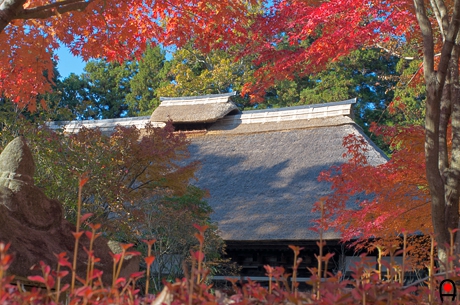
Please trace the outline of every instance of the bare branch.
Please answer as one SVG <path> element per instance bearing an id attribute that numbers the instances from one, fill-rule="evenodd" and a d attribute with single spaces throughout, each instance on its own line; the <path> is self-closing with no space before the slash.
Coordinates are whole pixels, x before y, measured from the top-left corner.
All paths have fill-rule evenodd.
<path id="1" fill-rule="evenodd" d="M 413 57 L 402 56 L 402 55 L 383 46 L 379 44 L 376 44 L 376 47 L 383 50 L 391 55 L 395 56 L 399 58 L 411 61 L 412 60 L 419 59 L 419 57 L 417 57 L 411 56 Z"/>
<path id="2" fill-rule="evenodd" d="M 424 68 L 425 75 L 425 79 L 431 78 L 434 71 L 434 44 L 433 40 L 431 23 L 427 15 L 423 0 L 414 0 L 414 4 L 416 9 L 416 16 L 422 33 L 423 39 Z"/>
<path id="3" fill-rule="evenodd" d="M 435 14 L 442 37 L 443 41 L 445 41 L 449 24 L 447 12 L 447 9 L 444 2 L 441 0 L 430 0 L 431 5 Z"/>
<path id="4" fill-rule="evenodd" d="M 419 285 L 417 284 L 421 284 L 430 279 L 430 277 L 427 277 L 423 278 L 419 280 L 409 284 L 405 286 L 403 286 L 403 289 L 406 289 L 412 286 Z M 434 274 L 433 277 L 437 276 L 441 276 L 446 274 L 446 272 L 439 272 L 441 273 Z"/>

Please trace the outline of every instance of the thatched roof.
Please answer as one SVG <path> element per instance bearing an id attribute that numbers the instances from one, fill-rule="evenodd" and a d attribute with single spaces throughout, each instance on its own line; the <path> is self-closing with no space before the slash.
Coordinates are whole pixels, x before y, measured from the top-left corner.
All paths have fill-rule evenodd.
<path id="1" fill-rule="evenodd" d="M 354 123 L 352 109 L 355 100 L 324 104 L 285 108 L 250 111 L 234 115 L 224 115 L 230 108 L 229 94 L 203 97 L 163 99 L 162 104 L 151 117 L 75 122 L 64 122 L 68 132 L 78 132 L 78 126 L 92 127 L 98 125 L 108 131 L 113 130 L 115 125 L 135 125 L 142 128 L 149 120 L 159 117 L 168 117 L 179 122 L 200 123 L 212 118 L 215 122 L 206 130 L 189 133 L 191 143 L 189 147 L 193 160 L 200 160 L 202 167 L 196 174 L 198 181 L 193 184 L 210 191 L 210 197 L 206 199 L 214 210 L 211 216 L 212 220 L 217 222 L 223 239 L 231 241 L 261 241 L 316 240 L 320 237 L 310 229 L 318 215 L 311 212 L 313 205 L 321 197 L 331 193 L 330 184 L 316 180 L 319 173 L 344 162 L 342 155 L 345 151 L 342 146 L 343 138 L 351 133 L 365 135 L 360 127 Z M 371 147 L 368 153 L 372 165 L 380 164 L 386 162 L 384 154 L 365 136 Z M 331 240 L 340 238 L 340 234 L 335 232 L 326 232 L 323 238 Z M 163 119 L 153 123 L 159 126 L 164 126 Z M 62 126 L 63 122 L 56 122 L 50 126 Z"/>
<path id="2" fill-rule="evenodd" d="M 192 137 L 190 149 L 194 160 L 199 160 L 203 166 L 197 173 L 198 181 L 195 185 L 209 190 L 211 196 L 207 200 L 213 209 L 212 220 L 217 222 L 224 240 L 240 241 L 283 240 L 316 240 L 320 237 L 310 229 L 313 225 L 313 220 L 319 216 L 311 212 L 313 205 L 321 197 L 331 193 L 330 184 L 316 180 L 319 173 L 344 162 L 342 142 L 344 137 L 351 133 L 364 135 L 362 131 L 349 117 L 335 116 L 330 118 L 280 122 L 242 124 L 231 130 L 217 129 L 218 122 L 213 127 L 213 131 L 202 137 Z M 382 152 L 370 142 L 372 148 L 369 152 L 370 164 L 379 164 L 386 161 Z M 333 232 L 325 232 L 324 239 L 339 239 L 341 234 Z"/>
<path id="3" fill-rule="evenodd" d="M 231 93 L 189 97 L 173 97 L 169 98 L 165 97 L 160 97 L 161 104 L 155 110 L 150 118 L 152 122 L 166 122 L 171 120 L 175 123 L 207 123 L 214 122 L 230 113 L 239 113 L 238 107 L 229 99 L 235 95 L 235 91 Z"/>

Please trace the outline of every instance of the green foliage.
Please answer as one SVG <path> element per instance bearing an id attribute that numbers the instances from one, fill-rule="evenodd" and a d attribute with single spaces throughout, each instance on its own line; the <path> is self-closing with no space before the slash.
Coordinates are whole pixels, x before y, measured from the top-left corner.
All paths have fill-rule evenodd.
<path id="1" fill-rule="evenodd" d="M 61 81 L 57 81 L 53 92 L 48 97 L 52 104 L 71 111 L 72 115 L 71 119 L 98 119 L 115 118 L 128 116 L 149 115 L 159 103 L 157 89 L 169 83 L 167 73 L 169 64 L 166 60 L 164 51 L 159 47 L 147 48 L 140 60 L 133 59 L 122 64 L 115 62 L 109 62 L 105 60 L 89 61 L 84 68 L 84 73 L 80 75 L 72 74 Z"/>
<path id="2" fill-rule="evenodd" d="M 70 113 L 69 117 L 65 118 L 52 118 L 50 119 L 57 120 L 92 119 L 101 116 L 100 110 L 90 96 L 89 89 L 89 84 L 83 75 L 79 76 L 72 73 L 67 78 L 58 81 L 55 90 L 52 94 L 53 96 L 48 100 L 48 104 L 52 103 L 60 109 L 67 109 Z"/>
<path id="3" fill-rule="evenodd" d="M 392 123 L 396 125 L 417 125 L 424 126 L 425 110 L 426 88 L 423 82 L 422 64 L 422 60 L 413 60 L 411 61 L 400 61 L 397 66 L 397 70 L 401 75 L 400 81 L 396 87 L 394 95 L 395 97 L 391 105 L 390 110 L 394 115 L 395 118 Z"/>
<path id="4" fill-rule="evenodd" d="M 131 90 L 126 96 L 126 103 L 131 113 L 138 115 L 150 115 L 159 104 L 159 98 L 158 89 L 168 85 L 170 81 L 167 74 L 169 70 L 170 62 L 166 61 L 165 52 L 159 47 L 152 48 L 148 47 L 140 60 L 135 62 L 137 65 L 137 71 L 132 77 L 129 82 Z"/>
<path id="5" fill-rule="evenodd" d="M 171 61 L 166 61 L 165 52 L 158 47 L 147 49 L 140 61 L 132 61 L 123 65 L 106 63 L 102 61 L 89 63 L 87 67 L 87 72 L 81 76 L 72 75 L 58 85 L 63 97 L 60 109 L 70 108 L 76 118 L 93 118 L 114 117 L 122 115 L 149 115 L 159 104 L 159 96 L 186 96 L 222 93 L 233 91 L 242 92 L 244 84 L 255 80 L 254 56 L 236 57 L 242 46 L 235 46 L 230 50 L 215 50 L 206 54 L 194 49 L 192 43 L 176 51 Z M 245 109 L 281 107 L 333 102 L 357 97 L 355 109 L 355 120 L 378 145 L 389 152 L 384 142 L 369 131 L 372 121 L 383 125 L 406 124 L 413 122 L 419 122 L 423 116 L 423 106 L 424 94 L 418 82 L 412 82 L 412 77 L 419 69 L 419 61 L 408 61 L 376 49 L 360 49 L 328 65 L 326 69 L 316 73 L 301 77 L 294 75 L 276 83 L 266 91 L 264 102 L 257 105 L 252 104 L 248 96 L 237 96 L 233 99 L 240 107 Z"/>
<path id="6" fill-rule="evenodd" d="M 162 96 L 191 96 L 211 94 L 226 93 L 233 91 L 241 92 L 242 87 L 244 83 L 252 80 L 253 76 L 253 72 L 250 58 L 237 59 L 234 54 L 234 50 L 222 51 L 224 50 L 215 50 L 205 54 L 193 48 L 189 45 L 175 52 L 170 68 L 169 73 L 173 81 L 169 84 L 160 88 L 158 93 Z M 238 96 L 235 101 L 240 104 L 249 102 Z M 234 49 L 241 48 L 241 46 L 235 46 Z"/>
<path id="7" fill-rule="evenodd" d="M 419 86 L 413 89 L 408 86 L 403 86 L 401 82 L 414 73 L 414 69 L 419 63 L 411 62 L 392 56 L 377 49 L 361 49 L 353 52 L 337 61 L 331 63 L 323 70 L 304 77 L 294 76 L 292 80 L 277 81 L 273 87 L 268 90 L 264 104 L 260 104 L 257 108 L 295 106 L 334 102 L 348 99 L 357 98 L 357 103 L 354 107 L 355 120 L 378 146 L 388 151 L 388 146 L 378 137 L 369 130 L 373 121 L 382 125 L 393 125 L 397 123 L 406 123 L 423 118 L 420 112 L 420 107 L 423 101 L 423 95 L 414 95 L 414 89 L 420 90 Z M 389 109 L 395 96 L 405 96 L 403 104 L 412 101 L 413 107 L 409 107 L 403 114 L 394 107 Z"/>
<path id="8" fill-rule="evenodd" d="M 333 102 L 357 97 L 358 102 L 355 108 L 356 119 L 360 125 L 367 129 L 371 122 L 379 121 L 382 123 L 389 119 L 388 114 L 384 111 L 393 98 L 393 93 L 392 89 L 396 84 L 398 80 L 398 74 L 396 66 L 400 60 L 374 49 L 370 50 L 366 49 L 356 51 L 336 62 L 330 64 L 328 68 L 311 76 L 306 84 L 305 88 L 299 93 L 299 104 L 311 104 Z"/>
<path id="9" fill-rule="evenodd" d="M 44 127 L 21 118 L 9 122 L 5 121 L 1 133 L 1 146 L 5 147 L 8 142 L 18 135 L 24 135 L 28 140 L 36 162 L 36 185 L 42 188 L 47 196 L 58 200 L 64 204 L 67 218 L 75 222 L 77 195 L 76 185 L 78 177 L 84 173 L 90 177 L 82 193 L 83 211 L 94 213 L 95 221 L 103 224 L 107 235 L 122 231 L 127 241 L 133 241 L 142 235 L 140 228 L 135 225 L 144 221 L 145 213 L 137 213 L 141 205 L 145 210 L 160 205 L 169 205 L 164 202 L 168 197 L 169 202 L 176 202 L 185 209 L 188 204 L 196 219 L 207 220 L 210 212 L 204 208 L 207 204 L 198 200 L 203 194 L 197 190 L 191 191 L 189 182 L 198 166 L 197 162 L 186 162 L 189 155 L 187 148 L 188 142 L 185 136 L 173 133 L 172 125 L 165 128 L 155 128 L 149 125 L 141 131 L 133 127 L 125 128 L 119 127 L 110 135 L 106 135 L 97 129 L 83 129 L 77 134 L 66 135 L 60 132 L 55 132 Z"/>
<path id="10" fill-rule="evenodd" d="M 60 107 L 69 107 L 77 119 L 91 119 L 114 118 L 129 115 L 131 115 L 125 101 L 125 97 L 130 91 L 130 80 L 135 72 L 132 62 L 126 62 L 122 65 L 115 61 L 110 63 L 102 60 L 97 61 L 89 61 L 84 68 L 84 73 L 79 76 L 72 74 L 61 82 L 58 88 L 61 92 L 61 96 Z"/>
<path id="11" fill-rule="evenodd" d="M 75 210 L 76 194 L 74 190 L 75 180 L 79 174 L 86 173 L 91 177 L 82 194 L 84 211 L 94 213 L 96 222 L 101 222 L 107 230 L 114 232 L 121 231 L 128 233 L 128 241 L 139 234 L 135 224 L 143 221 L 142 214 L 134 216 L 131 210 L 136 209 L 140 200 L 146 198 L 159 198 L 173 194 L 181 195 L 186 191 L 189 180 L 193 177 L 197 164 L 193 163 L 183 166 L 178 165 L 179 161 L 187 159 L 188 154 L 186 137 L 173 134 L 171 128 L 160 129 L 147 125 L 142 132 L 134 127 L 126 128 L 119 127 L 109 136 L 96 129 L 82 129 L 79 133 L 65 136 L 42 128 L 38 129 L 35 138 L 31 139 L 34 154 L 39 165 L 37 173 L 38 178 L 37 185 L 43 188 L 46 194 L 63 202 L 67 211 L 67 216 L 73 218 Z"/>
<path id="12" fill-rule="evenodd" d="M 239 57 L 235 55 L 242 46 L 235 46 L 230 50 L 215 50 L 205 54 L 193 48 L 191 43 L 175 52 L 171 61 L 166 61 L 165 52 L 158 47 L 148 49 L 139 61 L 132 61 L 122 66 L 118 64 L 109 64 L 102 61 L 89 63 L 84 74 L 80 76 L 72 75 L 59 84 L 63 96 L 61 107 L 69 107 L 78 118 L 101 118 L 125 115 L 149 115 L 159 103 L 159 96 L 186 96 L 224 93 L 232 91 L 241 92 L 244 84 L 255 80 L 253 56 Z M 338 61 L 330 64 L 326 69 L 315 74 L 278 81 L 272 88 L 267 89 L 264 102 L 256 106 L 259 108 L 292 106 L 332 102 L 356 97 L 358 101 L 356 108 L 356 120 L 367 132 L 371 122 L 378 122 L 382 124 L 393 124 L 393 120 L 402 121 L 411 119 L 407 116 L 414 111 L 407 111 L 406 115 L 390 113 L 386 110 L 395 95 L 404 97 L 404 103 L 414 95 L 410 88 L 399 81 L 401 76 L 402 80 L 413 74 L 416 63 L 406 61 L 375 49 L 364 49 L 355 51 Z M 237 96 L 234 101 L 243 108 L 254 108 L 248 97 Z M 419 94 L 420 98 L 412 98 L 413 110 L 419 107 L 424 97 Z M 414 117 L 420 115 L 416 111 Z"/>
<path id="13" fill-rule="evenodd" d="M 208 225 L 211 227 L 206 232 L 206 238 L 202 249 L 205 254 L 210 265 L 218 265 L 223 262 L 220 258 L 224 252 L 224 243 L 217 235 L 217 226 L 210 223 L 209 217 L 211 210 L 208 204 L 202 199 L 205 195 L 204 191 L 193 186 L 189 186 L 183 195 L 166 197 L 162 199 L 154 201 L 144 200 L 140 209 L 135 212 L 144 214 L 142 224 L 138 224 L 139 229 L 147 238 L 156 240 L 151 252 L 155 257 L 155 261 L 153 264 L 151 277 L 153 291 L 159 291 L 163 286 L 163 279 L 172 282 L 176 279 L 184 276 L 183 262 L 190 263 L 190 249 L 196 250 L 197 245 L 197 241 L 194 235 L 196 231 L 193 226 L 197 224 L 201 226 Z M 146 249 L 143 249 L 142 253 L 146 253 Z"/>

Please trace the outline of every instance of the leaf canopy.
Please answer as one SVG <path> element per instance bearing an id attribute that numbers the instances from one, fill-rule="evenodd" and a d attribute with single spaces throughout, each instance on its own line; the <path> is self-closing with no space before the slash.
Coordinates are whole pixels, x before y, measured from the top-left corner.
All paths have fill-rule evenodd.
<path id="1" fill-rule="evenodd" d="M 246 25 L 248 25 L 247 6 L 255 5 L 257 1 L 210 0 L 204 1 L 199 0 L 185 1 L 177 0 L 146 2 L 130 0 L 126 1 L 104 0 L 68 0 L 64 1 L 46 0 L 0 0 L 0 72 L 0 95 L 32 111 L 36 109 L 36 100 L 38 95 L 50 91 L 53 84 L 53 60 L 59 60 L 53 52 L 62 44 L 67 46 L 74 55 L 80 56 L 86 61 L 92 58 L 104 58 L 108 60 L 121 62 L 134 56 L 139 58 L 149 42 L 165 45 L 174 45 L 180 48 L 193 37 L 196 49 L 207 50 L 211 48 L 224 48 L 243 39 Z"/>

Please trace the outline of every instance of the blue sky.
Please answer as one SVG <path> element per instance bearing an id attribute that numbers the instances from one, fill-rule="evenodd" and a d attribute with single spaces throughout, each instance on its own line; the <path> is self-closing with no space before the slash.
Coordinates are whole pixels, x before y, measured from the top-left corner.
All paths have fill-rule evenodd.
<path id="1" fill-rule="evenodd" d="M 81 58 L 73 56 L 70 52 L 69 49 L 61 45 L 60 49 L 57 50 L 57 54 L 59 57 L 58 65 L 57 67 L 62 79 L 66 77 L 72 73 L 74 73 L 78 75 L 82 73 L 84 68 L 85 64 Z"/>
<path id="2" fill-rule="evenodd" d="M 80 57 L 76 57 L 71 54 L 68 48 L 67 48 L 61 44 L 61 47 L 57 51 L 57 55 L 59 56 L 58 69 L 62 79 L 68 76 L 72 73 L 79 75 L 82 73 L 85 66 L 85 63 Z M 175 47 L 167 47 L 166 50 L 166 59 L 171 61 L 172 55 L 175 51 Z M 266 0 L 265 4 L 266 10 L 273 5 L 273 0 Z"/>
<path id="3" fill-rule="evenodd" d="M 57 67 L 61 77 L 61 79 L 65 78 L 72 73 L 79 75 L 82 73 L 84 68 L 86 64 L 81 57 L 77 57 L 72 54 L 69 49 L 62 45 L 56 52 L 59 58 Z M 166 53 L 166 60 L 171 60 L 175 51 L 175 47 L 169 47 L 165 49 Z"/>

